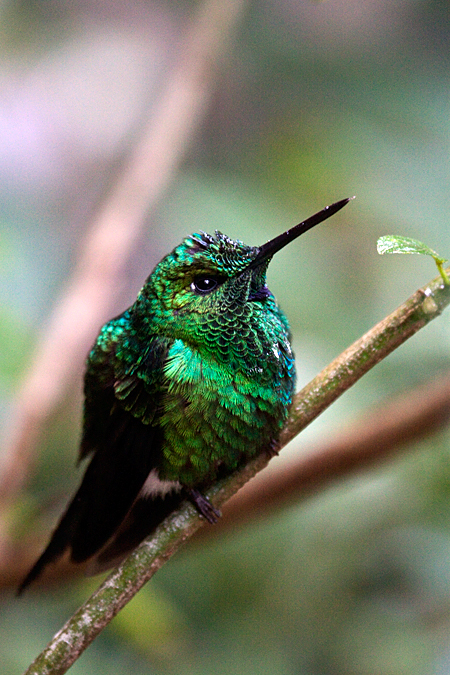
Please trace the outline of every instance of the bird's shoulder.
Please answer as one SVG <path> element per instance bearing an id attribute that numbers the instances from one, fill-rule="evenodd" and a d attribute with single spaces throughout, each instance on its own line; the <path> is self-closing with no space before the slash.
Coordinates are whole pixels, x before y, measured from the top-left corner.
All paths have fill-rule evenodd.
<path id="1" fill-rule="evenodd" d="M 154 424 L 157 413 L 163 378 L 164 365 L 172 340 L 149 330 L 143 331 L 136 327 L 131 311 L 127 311 L 108 322 L 103 326 L 88 356 L 84 384 L 85 401 L 84 406 L 84 427 L 80 453 L 81 458 L 91 453 L 97 446 L 107 426 L 114 425 L 116 419 L 123 420 L 123 411 L 146 425 Z"/>

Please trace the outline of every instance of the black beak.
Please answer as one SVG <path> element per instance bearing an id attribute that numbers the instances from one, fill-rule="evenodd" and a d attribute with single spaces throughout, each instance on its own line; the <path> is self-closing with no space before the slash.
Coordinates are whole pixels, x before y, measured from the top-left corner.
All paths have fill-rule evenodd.
<path id="1" fill-rule="evenodd" d="M 271 240 L 261 246 L 258 251 L 256 258 L 247 266 L 246 270 L 250 270 L 259 266 L 292 241 L 310 229 L 332 216 L 345 206 L 353 197 L 336 202 L 326 207 L 309 218 Z"/>

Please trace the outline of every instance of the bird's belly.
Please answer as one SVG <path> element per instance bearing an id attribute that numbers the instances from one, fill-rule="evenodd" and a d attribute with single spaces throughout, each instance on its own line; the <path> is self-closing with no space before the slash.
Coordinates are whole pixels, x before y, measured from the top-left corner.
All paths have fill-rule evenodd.
<path id="1" fill-rule="evenodd" d="M 167 388 L 163 403 L 163 412 L 160 422 L 164 430 L 163 455 L 159 478 L 166 481 L 176 480 L 189 487 L 214 480 L 220 468 L 232 472 L 245 460 L 271 447 L 283 425 L 287 415 L 287 410 L 280 400 L 277 383 L 271 382 L 261 385 L 239 371 L 235 372 L 225 368 L 210 357 L 206 358 L 177 340 L 170 353 L 165 372 L 167 379 Z"/>

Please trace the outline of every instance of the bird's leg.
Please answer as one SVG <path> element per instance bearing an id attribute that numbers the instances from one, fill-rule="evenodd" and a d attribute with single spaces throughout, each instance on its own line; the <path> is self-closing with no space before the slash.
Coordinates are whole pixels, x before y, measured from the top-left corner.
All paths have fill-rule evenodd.
<path id="1" fill-rule="evenodd" d="M 205 496 L 199 491 L 195 489 L 188 489 L 187 492 L 189 498 L 195 506 L 199 513 L 211 524 L 215 524 L 221 516 L 221 512 L 215 508 Z"/>

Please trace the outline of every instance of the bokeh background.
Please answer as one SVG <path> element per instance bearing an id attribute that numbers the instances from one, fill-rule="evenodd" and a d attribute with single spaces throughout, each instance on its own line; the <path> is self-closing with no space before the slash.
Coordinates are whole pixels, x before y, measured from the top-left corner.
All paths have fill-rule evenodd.
<path id="1" fill-rule="evenodd" d="M 166 194 L 151 214 L 127 266 L 126 283 L 116 288 L 112 315 L 128 307 L 154 264 L 189 232 L 218 229 L 249 244 L 259 244 L 339 198 L 358 196 L 344 211 L 280 253 L 270 266 L 269 284 L 291 321 L 300 387 L 342 350 L 437 273 L 432 261 L 414 256 L 380 257 L 375 250 L 377 237 L 391 233 L 417 237 L 450 258 L 449 200 L 450 108 L 450 5 L 436 0 L 327 0 L 255 0 L 249 3 L 219 70 L 210 108 Z M 251 675 L 442 675 L 450 673 L 450 495 L 449 432 L 440 430 L 391 460 L 342 480 L 255 524 L 186 547 L 143 589 L 70 670 L 76 675 L 108 673 Z M 2 427 L 6 428 L 38 339 L 73 269 L 88 225 L 143 121 L 161 96 L 188 23 L 200 4 L 180 0 L 30 1 L 0 2 L 0 391 Z M 390 396 L 415 389 L 449 369 L 450 317 L 443 315 L 372 371 L 283 452 L 273 464 L 287 462 L 314 443 L 324 442 Z M 80 432 L 82 369 L 41 437 L 38 463 L 24 493 L 8 516 L 12 532 L 26 538 L 34 531 L 37 546 L 42 545 L 80 477 L 74 466 Z M 81 579 L 33 589 L 18 601 L 7 587 L 0 597 L 0 660 L 3 675 L 21 673 L 99 580 Z"/>

